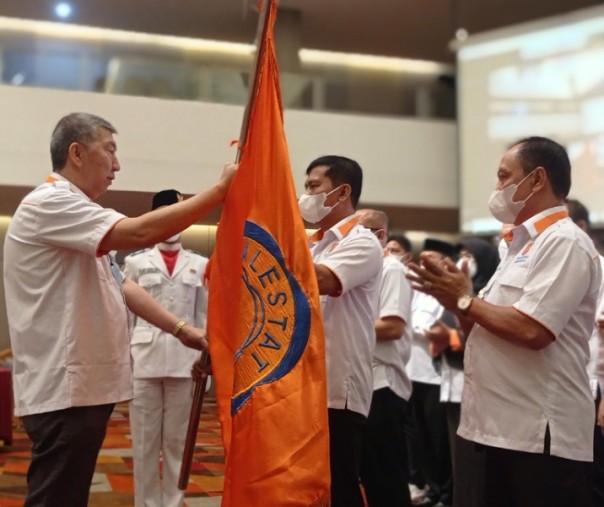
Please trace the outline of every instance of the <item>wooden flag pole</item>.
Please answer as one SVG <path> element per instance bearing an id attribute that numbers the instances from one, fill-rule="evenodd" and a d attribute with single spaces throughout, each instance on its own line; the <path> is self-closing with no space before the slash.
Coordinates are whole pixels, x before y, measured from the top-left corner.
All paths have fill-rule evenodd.
<path id="1" fill-rule="evenodd" d="M 246 144 L 249 125 L 249 120 L 259 85 L 259 66 L 266 48 L 266 34 L 270 17 L 268 13 L 275 0 L 264 0 L 258 23 L 256 40 L 257 39 L 258 46 L 253 67 L 253 80 L 248 92 L 248 99 L 243 118 L 239 141 L 237 156 L 236 160 L 239 162 Z"/>
<path id="2" fill-rule="evenodd" d="M 197 434 L 207 383 L 207 376 L 195 381 L 195 387 L 185 443 L 178 482 L 178 488 L 183 491 L 187 488 L 191 469 Z M 210 358 L 208 350 L 202 352 L 200 361 L 201 367 L 206 371 L 210 363 Z"/>
<path id="3" fill-rule="evenodd" d="M 188 485 L 199 424 L 207 382 L 207 377 L 195 381 L 195 386 L 192 404 L 178 482 L 178 488 L 185 491 Z M 258 23 L 257 37 L 258 45 L 253 68 L 253 78 L 252 85 L 249 90 L 248 99 L 243 118 L 238 150 L 236 159 L 239 163 L 246 142 L 249 126 L 249 118 L 253 107 L 259 84 L 259 63 L 266 47 L 266 33 L 270 17 L 268 13 L 275 0 L 264 0 Z M 204 350 L 201 356 L 201 366 L 205 370 L 209 367 L 210 359 L 209 350 Z"/>

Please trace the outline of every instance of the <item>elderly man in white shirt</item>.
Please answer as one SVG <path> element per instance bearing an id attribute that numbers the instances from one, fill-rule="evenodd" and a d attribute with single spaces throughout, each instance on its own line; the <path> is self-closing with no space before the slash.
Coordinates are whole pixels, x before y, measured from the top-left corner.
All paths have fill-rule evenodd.
<path id="1" fill-rule="evenodd" d="M 63 505 L 71 507 L 86 507 L 97 455 L 105 434 L 107 421 L 115 403 L 132 398 L 132 375 L 126 307 L 152 324 L 172 334 L 184 344 L 199 349 L 207 347 L 205 332 L 166 310 L 138 285 L 122 275 L 109 251 L 150 246 L 185 229 L 222 201 L 237 166 L 226 166 L 219 184 L 179 204 L 131 218 L 92 202 L 106 191 L 120 169 L 116 153 L 115 128 L 103 118 L 85 113 L 72 113 L 62 118 L 54 129 L 51 139 L 52 176 L 23 199 L 10 224 L 4 246 L 4 279 L 10 337 L 13 351 L 15 414 L 22 417 L 25 428 L 32 441 L 32 460 L 27 475 L 28 491 L 25 505 Z"/>
<path id="2" fill-rule="evenodd" d="M 409 275 L 417 289 L 433 295 L 447 308 L 456 312 L 468 335 L 464 365 L 465 373 L 459 436 L 476 443 L 476 451 L 485 454 L 484 479 L 485 497 L 481 505 L 491 507 L 593 505 L 590 478 L 593 453 L 593 402 L 586 367 L 589 356 L 589 343 L 602 276 L 598 254 L 590 238 L 570 220 L 564 202 L 570 188 L 570 162 L 563 147 L 548 138 L 530 137 L 517 142 L 503 156 L 497 172 L 498 184 L 489 201 L 491 213 L 502 222 L 515 224 L 508 237 L 507 253 L 493 277 L 477 297 L 472 294 L 466 273 L 449 262 L 440 265 L 424 257 L 421 265 L 410 265 L 413 273 Z M 455 506 L 472 507 L 464 498 L 455 498 Z"/>
<path id="3" fill-rule="evenodd" d="M 373 388 L 372 373 L 372 359 L 375 342 L 374 323 L 377 316 L 382 262 L 382 247 L 372 232 L 359 224 L 359 218 L 355 216 L 355 208 L 360 196 L 362 184 L 362 170 L 356 161 L 340 156 L 324 156 L 313 161 L 306 170 L 305 192 L 299 199 L 300 210 L 305 220 L 320 227 L 311 239 L 311 247 L 319 288 L 325 332 L 327 363 L 328 413 L 330 437 L 331 507 L 363 507 L 364 503 L 359 485 L 359 471 L 362 435 L 369 411 Z"/>

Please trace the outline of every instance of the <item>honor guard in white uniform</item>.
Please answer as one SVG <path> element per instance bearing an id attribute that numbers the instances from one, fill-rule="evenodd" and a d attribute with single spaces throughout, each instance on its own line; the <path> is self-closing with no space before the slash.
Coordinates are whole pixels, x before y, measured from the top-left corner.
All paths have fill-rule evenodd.
<path id="1" fill-rule="evenodd" d="M 134 398 L 130 405 L 130 417 L 133 446 L 135 501 L 136 507 L 178 507 L 183 505 L 184 492 L 179 490 L 177 485 L 192 399 L 191 365 L 198 357 L 170 335 L 140 318 L 136 317 L 131 342 L 131 350 L 134 363 Z M 152 248 L 134 253 L 126 257 L 124 268 L 125 275 L 135 281 L 164 306 L 187 322 L 200 327 L 206 327 L 207 293 L 203 283 L 203 279 L 208 259 L 196 253 L 183 250 L 179 234 Z M 182 195 L 175 190 L 164 190 L 153 197 L 152 209 L 182 201 Z"/>

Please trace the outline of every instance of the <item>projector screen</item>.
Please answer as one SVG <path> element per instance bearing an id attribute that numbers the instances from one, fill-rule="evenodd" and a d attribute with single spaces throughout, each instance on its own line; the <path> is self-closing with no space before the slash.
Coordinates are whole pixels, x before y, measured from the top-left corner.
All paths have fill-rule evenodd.
<path id="1" fill-rule="evenodd" d="M 589 208 L 593 224 L 604 224 L 604 7 L 599 6 L 561 16 L 469 37 L 458 49 L 458 88 L 461 191 L 460 199 L 461 229 L 468 233 L 484 233 L 499 231 L 502 225 L 490 216 L 487 205 L 488 198 L 496 183 L 496 173 L 501 156 L 514 141 L 532 135 L 550 137 L 566 147 L 572 164 L 572 187 L 569 197 L 577 198 Z"/>

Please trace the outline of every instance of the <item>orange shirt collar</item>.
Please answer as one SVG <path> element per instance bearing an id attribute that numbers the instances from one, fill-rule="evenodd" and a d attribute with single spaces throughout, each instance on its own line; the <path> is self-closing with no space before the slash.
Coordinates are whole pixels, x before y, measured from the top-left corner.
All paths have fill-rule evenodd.
<path id="1" fill-rule="evenodd" d="M 543 211 L 528 219 L 518 226 L 509 228 L 510 226 L 506 224 L 502 230 L 502 238 L 508 242 L 512 241 L 514 232 L 519 227 L 524 227 L 527 231 L 531 239 L 533 239 L 540 234 L 550 226 L 554 224 L 560 220 L 568 217 L 568 209 L 564 206 L 557 206 Z"/>
<path id="2" fill-rule="evenodd" d="M 60 181 L 65 182 L 69 184 L 70 191 L 78 194 L 85 198 L 86 200 L 91 201 L 91 199 L 80 189 L 70 181 L 66 178 L 56 172 L 47 176 L 45 180 L 46 183 L 54 183 Z"/>
<path id="3" fill-rule="evenodd" d="M 328 230 L 333 231 L 337 238 L 340 239 L 346 236 L 359 221 L 361 218 L 353 214 L 339 222 Z M 324 235 L 326 231 L 319 229 L 310 237 L 310 242 L 317 242 L 323 239 Z"/>
<path id="4" fill-rule="evenodd" d="M 554 211 L 543 217 L 539 219 L 532 224 L 532 227 L 534 231 L 530 236 L 537 236 L 550 226 L 562 219 L 569 217 L 568 211 L 565 206 L 561 208 L 564 208 L 557 211 Z M 530 233 L 532 231 L 527 227 Z"/>

